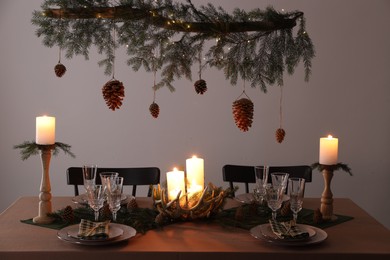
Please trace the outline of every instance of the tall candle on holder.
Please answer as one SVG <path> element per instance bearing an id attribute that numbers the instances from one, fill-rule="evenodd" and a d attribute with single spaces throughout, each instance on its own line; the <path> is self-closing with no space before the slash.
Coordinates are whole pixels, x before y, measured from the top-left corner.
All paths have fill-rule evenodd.
<path id="1" fill-rule="evenodd" d="M 170 201 L 176 199 L 177 195 L 181 190 L 181 194 L 185 194 L 185 184 L 184 171 L 180 171 L 176 168 L 174 168 L 173 171 L 167 172 L 166 176 L 167 178 L 167 182 L 168 198 Z"/>
<path id="2" fill-rule="evenodd" d="M 192 193 L 199 192 L 203 191 L 204 187 L 204 161 L 202 158 L 198 158 L 194 155 L 193 157 L 186 160 L 187 182 L 187 191 L 189 194 Z"/>
<path id="3" fill-rule="evenodd" d="M 39 117 L 36 117 L 36 143 L 42 145 L 50 145 L 55 143 L 55 117 L 43 116 Z"/>
<path id="4" fill-rule="evenodd" d="M 327 136 L 329 137 L 320 138 L 320 154 L 319 163 L 325 165 L 333 165 L 337 164 L 338 158 L 338 139 L 334 138 L 330 135 Z"/>

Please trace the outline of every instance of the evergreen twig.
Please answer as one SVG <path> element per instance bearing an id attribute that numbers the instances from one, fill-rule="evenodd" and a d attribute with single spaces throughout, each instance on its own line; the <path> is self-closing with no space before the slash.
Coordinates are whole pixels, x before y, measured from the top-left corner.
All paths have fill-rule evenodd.
<path id="1" fill-rule="evenodd" d="M 342 171 L 346 172 L 351 176 L 353 176 L 351 169 L 347 164 L 339 163 L 338 163 L 334 165 L 325 165 L 321 164 L 318 162 L 311 164 L 312 169 L 316 169 L 321 172 L 326 169 L 328 169 L 332 171 L 342 170 Z"/>
<path id="2" fill-rule="evenodd" d="M 75 155 L 70 151 L 71 146 L 67 144 L 59 142 L 54 143 L 56 144 L 48 145 L 41 145 L 34 142 L 33 142 L 26 141 L 21 144 L 17 145 L 14 146 L 14 149 L 20 149 L 21 159 L 23 160 L 27 160 L 30 156 L 39 154 L 39 150 L 49 149 L 53 150 L 53 154 L 54 156 L 58 155 L 60 150 L 61 150 L 66 154 L 70 155 L 71 157 L 75 158 Z"/>

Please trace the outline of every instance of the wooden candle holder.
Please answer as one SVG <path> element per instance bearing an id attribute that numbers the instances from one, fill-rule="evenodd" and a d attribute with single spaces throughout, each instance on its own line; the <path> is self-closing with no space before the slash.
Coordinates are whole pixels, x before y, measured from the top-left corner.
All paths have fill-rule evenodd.
<path id="1" fill-rule="evenodd" d="M 321 197 L 321 204 L 320 211 L 322 215 L 323 220 L 328 221 L 333 221 L 337 219 L 337 218 L 333 213 L 333 195 L 331 189 L 331 181 L 333 177 L 333 167 L 329 166 L 330 167 L 326 166 L 322 169 L 322 172 L 324 180 L 324 190 Z"/>

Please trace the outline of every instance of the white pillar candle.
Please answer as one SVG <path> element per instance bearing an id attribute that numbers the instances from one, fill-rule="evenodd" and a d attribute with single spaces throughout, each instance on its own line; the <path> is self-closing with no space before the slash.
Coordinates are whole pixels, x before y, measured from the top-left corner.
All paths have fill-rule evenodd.
<path id="1" fill-rule="evenodd" d="M 175 199 L 180 191 L 181 191 L 181 195 L 185 193 L 185 184 L 184 171 L 180 171 L 176 168 L 174 168 L 173 171 L 167 172 L 166 176 L 167 178 L 167 182 L 168 198 L 170 201 Z"/>
<path id="2" fill-rule="evenodd" d="M 330 134 L 328 137 L 320 138 L 320 154 L 319 163 L 325 165 L 333 165 L 337 164 L 338 160 L 338 138 L 333 138 Z"/>
<path id="3" fill-rule="evenodd" d="M 55 117 L 43 116 L 39 117 L 36 117 L 36 143 L 42 145 L 50 145 L 55 143 Z"/>
<path id="4" fill-rule="evenodd" d="M 187 182 L 187 191 L 189 194 L 203 191 L 204 187 L 204 161 L 202 158 L 198 158 L 194 155 L 193 157 L 186 160 Z"/>

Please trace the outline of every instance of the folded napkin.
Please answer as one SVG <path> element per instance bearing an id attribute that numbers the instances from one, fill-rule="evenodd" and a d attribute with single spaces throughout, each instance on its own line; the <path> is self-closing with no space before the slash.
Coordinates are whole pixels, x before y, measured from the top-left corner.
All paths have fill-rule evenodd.
<path id="1" fill-rule="evenodd" d="M 84 239 L 101 239 L 108 238 L 109 236 L 109 225 L 110 221 L 100 222 L 95 222 L 88 220 L 82 219 L 79 225 L 78 237 Z"/>
<path id="2" fill-rule="evenodd" d="M 274 220 L 270 219 L 269 222 L 271 226 L 271 228 L 273 232 L 278 238 L 283 239 L 304 239 L 309 237 L 309 233 L 301 230 L 299 228 L 293 221 L 283 222 L 278 222 Z"/>

